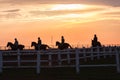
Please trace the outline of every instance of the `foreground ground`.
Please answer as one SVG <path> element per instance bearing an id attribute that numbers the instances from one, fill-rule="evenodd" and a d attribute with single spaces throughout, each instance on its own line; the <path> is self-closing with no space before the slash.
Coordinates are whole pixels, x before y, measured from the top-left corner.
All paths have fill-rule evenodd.
<path id="1" fill-rule="evenodd" d="M 98 68 L 82 68 L 80 69 L 80 73 L 78 74 L 76 74 L 75 68 L 50 68 L 49 69 L 45 68 L 41 69 L 41 73 L 39 74 L 40 75 L 36 74 L 36 69 L 4 69 L 2 74 L 0 74 L 0 80 L 120 80 L 120 74 L 118 73 L 117 72 L 115 67 L 100 67 Z"/>

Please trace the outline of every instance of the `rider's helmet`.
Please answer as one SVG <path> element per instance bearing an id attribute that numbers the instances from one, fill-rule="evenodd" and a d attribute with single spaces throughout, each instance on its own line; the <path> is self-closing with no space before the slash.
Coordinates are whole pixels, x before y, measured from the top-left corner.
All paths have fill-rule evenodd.
<path id="1" fill-rule="evenodd" d="M 37 38 L 40 39 L 40 37 Z"/>
<path id="2" fill-rule="evenodd" d="M 14 39 L 17 40 L 17 38 Z"/>

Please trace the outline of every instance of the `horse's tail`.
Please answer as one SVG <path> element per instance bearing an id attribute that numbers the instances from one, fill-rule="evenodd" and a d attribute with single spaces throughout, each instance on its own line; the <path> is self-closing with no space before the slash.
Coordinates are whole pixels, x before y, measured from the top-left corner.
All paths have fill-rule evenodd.
<path id="1" fill-rule="evenodd" d="M 23 48 L 26 46 L 22 45 Z"/>
<path id="2" fill-rule="evenodd" d="M 69 47 L 72 49 L 73 49 L 71 45 L 69 43 Z"/>
<path id="3" fill-rule="evenodd" d="M 98 41 L 98 46 L 101 47 L 101 43 L 99 42 Z"/>
<path id="4" fill-rule="evenodd" d="M 51 49 L 51 47 L 47 45 L 45 45 L 49 48 L 47 49 Z"/>
<path id="5" fill-rule="evenodd" d="M 70 48 L 73 49 L 71 45 L 70 44 Z"/>

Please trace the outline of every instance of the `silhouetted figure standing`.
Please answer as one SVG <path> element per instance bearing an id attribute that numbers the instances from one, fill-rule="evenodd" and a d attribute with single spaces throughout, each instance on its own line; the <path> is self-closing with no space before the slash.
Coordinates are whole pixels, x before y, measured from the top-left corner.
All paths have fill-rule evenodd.
<path id="1" fill-rule="evenodd" d="M 62 36 L 61 39 L 61 43 L 64 44 L 65 42 L 64 36 Z"/>
<path id="2" fill-rule="evenodd" d="M 18 42 L 17 38 L 13 39 L 15 40 L 14 45 L 17 50 L 18 46 L 19 42 Z"/>
<path id="3" fill-rule="evenodd" d="M 39 50 L 42 43 L 41 39 L 40 38 L 39 36 L 38 39 L 38 48 Z"/>

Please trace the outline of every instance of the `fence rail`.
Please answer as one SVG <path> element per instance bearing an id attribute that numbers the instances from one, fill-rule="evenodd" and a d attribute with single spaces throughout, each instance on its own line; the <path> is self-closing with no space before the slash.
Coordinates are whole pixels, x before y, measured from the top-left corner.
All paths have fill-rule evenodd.
<path id="1" fill-rule="evenodd" d="M 39 51 L 33 50 L 19 50 L 15 51 L 7 50 L 1 50 L 0 53 L 0 73 L 2 73 L 3 68 L 34 68 L 36 69 L 36 73 L 39 74 L 42 67 L 45 68 L 64 67 L 74 67 L 76 68 L 76 72 L 79 73 L 81 67 L 91 67 L 112 66 L 116 67 L 118 73 L 119 71 L 120 73 L 120 49 L 119 45 L 118 47 L 114 46 L 116 47 L 104 47 L 88 48 L 78 48 L 62 50 L 55 49 L 51 49 L 43 51 L 44 50 Z M 100 60 L 102 56 L 103 58 L 107 59 L 109 57 L 114 57 L 115 63 L 95 64 L 81 64 L 88 61 L 95 61 L 97 60 L 95 59 Z"/>

